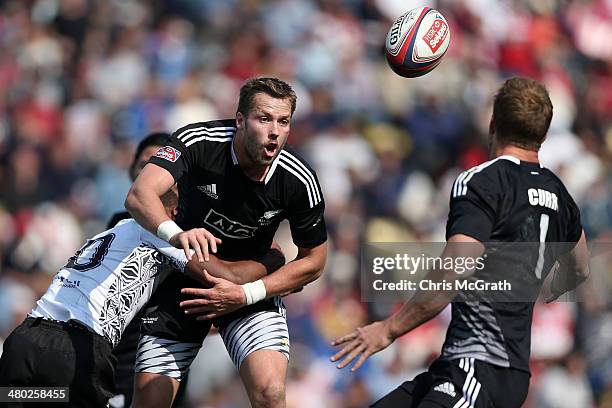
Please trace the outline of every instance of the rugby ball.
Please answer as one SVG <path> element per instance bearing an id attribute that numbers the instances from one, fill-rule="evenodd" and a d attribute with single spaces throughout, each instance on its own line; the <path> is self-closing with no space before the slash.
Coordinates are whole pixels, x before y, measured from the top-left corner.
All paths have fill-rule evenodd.
<path id="1" fill-rule="evenodd" d="M 450 30 L 447 22 L 441 13 L 429 7 L 420 7 L 411 10 L 398 18 L 388 31 L 385 46 L 386 60 L 394 72 L 401 76 L 412 78 L 421 76 L 431 71 L 440 63 L 450 44 Z"/>

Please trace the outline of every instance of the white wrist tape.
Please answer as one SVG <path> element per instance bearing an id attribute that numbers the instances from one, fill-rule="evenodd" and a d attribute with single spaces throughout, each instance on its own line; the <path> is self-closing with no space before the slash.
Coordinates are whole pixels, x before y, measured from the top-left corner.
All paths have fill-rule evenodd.
<path id="1" fill-rule="evenodd" d="M 159 225 L 157 229 L 156 235 L 161 239 L 167 242 L 175 235 L 183 231 L 174 221 L 170 220 L 166 220 Z"/>
<path id="2" fill-rule="evenodd" d="M 246 304 L 249 305 L 256 303 L 266 298 L 266 289 L 263 281 L 261 279 L 241 285 L 243 289 L 246 296 Z"/>

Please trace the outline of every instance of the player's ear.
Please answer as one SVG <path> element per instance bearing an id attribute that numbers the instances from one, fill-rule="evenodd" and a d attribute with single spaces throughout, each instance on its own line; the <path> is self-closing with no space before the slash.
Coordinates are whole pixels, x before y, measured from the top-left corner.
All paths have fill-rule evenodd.
<path id="1" fill-rule="evenodd" d="M 244 116 L 242 113 L 242 112 L 237 111 L 236 114 L 236 118 L 237 128 L 240 129 L 244 126 L 245 117 Z"/>

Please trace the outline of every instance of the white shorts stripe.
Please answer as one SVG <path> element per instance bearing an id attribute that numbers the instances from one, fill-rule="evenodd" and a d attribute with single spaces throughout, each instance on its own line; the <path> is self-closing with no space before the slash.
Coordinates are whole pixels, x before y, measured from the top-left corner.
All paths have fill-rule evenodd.
<path id="1" fill-rule="evenodd" d="M 283 314 L 284 306 L 282 306 L 282 310 L 266 311 L 257 312 L 252 315 L 241 317 L 224 327 L 220 327 L 219 332 L 223 339 L 229 354 L 238 371 L 242 363 L 247 356 L 255 351 L 264 349 L 277 351 L 289 358 L 289 334 L 286 319 Z"/>
<path id="2" fill-rule="evenodd" d="M 474 358 L 463 358 L 459 360 L 459 367 L 467 373 L 465 381 L 462 390 L 462 396 L 460 400 L 456 402 L 453 408 L 474 408 L 477 398 L 481 388 L 481 383 L 476 379 L 475 374 Z"/>
<path id="3" fill-rule="evenodd" d="M 462 390 L 464 397 L 467 393 L 467 390 L 470 384 L 472 377 L 474 373 L 473 366 L 473 359 L 471 358 L 467 360 L 468 366 L 467 374 L 466 379 Z"/>
<path id="4" fill-rule="evenodd" d="M 226 344 L 231 357 L 238 369 L 243 359 L 254 350 L 254 347 L 263 343 L 267 340 L 274 340 L 275 343 L 282 343 L 283 339 L 288 339 L 288 332 L 285 320 L 273 312 L 259 312 L 263 314 L 266 321 L 261 322 L 245 331 L 231 343 Z M 222 332 L 222 336 L 225 341 L 225 337 Z"/>
<path id="5" fill-rule="evenodd" d="M 477 382 L 475 378 L 473 376 L 468 387 L 467 394 L 468 401 L 470 402 L 470 405 L 472 405 L 472 394 Z"/>
<path id="6" fill-rule="evenodd" d="M 467 402 L 462 396 L 455 404 L 453 407 L 454 408 L 465 408 L 465 404 L 467 404 Z"/>
<path id="7" fill-rule="evenodd" d="M 234 320 L 226 326 L 220 328 L 220 332 L 227 350 L 238 371 L 246 356 L 256 351 L 264 349 L 277 351 L 289 358 L 289 334 L 285 314 L 285 309 L 281 299 L 274 298 L 274 303 L 278 306 L 279 310 L 257 312 Z M 201 347 L 201 343 L 187 343 L 150 336 L 142 336 L 139 342 L 135 366 L 135 372 L 149 372 L 163 375 L 180 380 L 192 363 Z"/>
<path id="8" fill-rule="evenodd" d="M 477 381 L 476 382 L 476 386 L 473 393 L 471 398 L 470 399 L 470 404 L 473 408 L 474 407 L 480 391 L 481 387 L 481 383 Z"/>
<path id="9" fill-rule="evenodd" d="M 229 343 L 236 343 L 241 341 L 241 337 L 251 329 L 252 327 L 265 320 L 266 316 L 256 313 L 236 320 L 230 324 L 226 330 L 231 333 L 227 339 Z"/>
<path id="10" fill-rule="evenodd" d="M 238 357 L 239 351 L 244 351 L 246 357 L 246 351 L 252 345 L 262 341 L 266 338 L 287 335 L 286 322 L 275 316 L 268 316 L 267 321 L 263 321 L 251 326 L 247 330 L 242 330 L 242 334 L 235 338 L 233 342 L 229 343 L 228 351 L 231 357 L 235 362 Z M 255 334 L 259 332 L 259 336 Z"/>
<path id="11" fill-rule="evenodd" d="M 134 372 L 146 372 L 159 374 L 180 380 L 195 358 L 201 346 L 201 343 L 184 343 L 177 341 L 159 338 L 145 335 L 140 338 L 138 348 L 135 364 Z"/>

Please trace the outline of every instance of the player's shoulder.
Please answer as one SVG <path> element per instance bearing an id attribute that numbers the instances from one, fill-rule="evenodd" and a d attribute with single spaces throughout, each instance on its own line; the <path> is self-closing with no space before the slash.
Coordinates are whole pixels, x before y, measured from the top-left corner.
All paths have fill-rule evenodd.
<path id="1" fill-rule="evenodd" d="M 490 190 L 503 188 L 504 181 L 512 174 L 517 174 L 520 164 L 520 160 L 512 156 L 501 156 L 482 163 L 460 173 L 457 177 L 453 185 L 453 189 L 452 193 L 453 197 L 465 195 L 469 187 L 473 188 L 477 187 L 489 189 Z"/>
<path id="2" fill-rule="evenodd" d="M 489 176 L 506 173 L 515 173 L 519 170 L 521 162 L 518 158 L 508 155 L 503 155 L 482 163 L 467 170 L 468 173 L 480 174 L 482 176 Z"/>
<path id="3" fill-rule="evenodd" d="M 551 186 L 551 190 L 556 190 L 560 192 L 564 198 L 569 199 L 570 202 L 574 203 L 574 200 L 571 194 L 568 190 L 566 186 L 559 176 L 551 170 L 547 168 L 543 167 L 542 169 L 546 174 L 548 176 L 549 182 L 555 186 Z"/>
<path id="4" fill-rule="evenodd" d="M 558 184 L 561 190 L 567 192 L 567 189 L 564 183 L 558 175 L 556 174 L 551 170 L 545 167 L 542 167 L 541 169 L 553 183 Z"/>
<path id="5" fill-rule="evenodd" d="M 285 145 L 283 149 L 279 154 L 279 161 L 289 165 L 293 165 L 295 167 L 303 168 L 307 169 L 311 173 L 315 174 L 314 169 L 310 165 L 307 160 L 298 153 L 290 145 Z"/>
<path id="6" fill-rule="evenodd" d="M 110 233 L 121 236 L 130 236 L 130 239 L 136 236 L 141 234 L 142 228 L 132 217 L 119 220 L 115 226 L 99 234 L 95 237 L 106 235 Z"/>
<path id="7" fill-rule="evenodd" d="M 297 192 L 301 191 L 306 193 L 311 207 L 315 206 L 323 200 L 321 191 L 315 171 L 304 158 L 299 155 L 296 151 L 289 146 L 285 146 L 275 161 L 275 171 L 281 173 L 286 186 L 293 191 Z"/>
<path id="8" fill-rule="evenodd" d="M 139 245 L 143 228 L 132 218 L 127 218 L 119 221 L 115 226 L 97 234 L 96 234 L 87 241 L 103 243 L 103 247 L 107 249 L 111 248 L 115 251 L 128 251 Z"/>
<path id="9" fill-rule="evenodd" d="M 178 129 L 178 130 L 173 133 L 173 137 L 179 140 L 187 147 L 198 144 L 214 143 L 215 144 L 230 142 L 236 132 L 236 124 L 235 119 L 222 119 L 218 120 L 191 123 Z"/>

